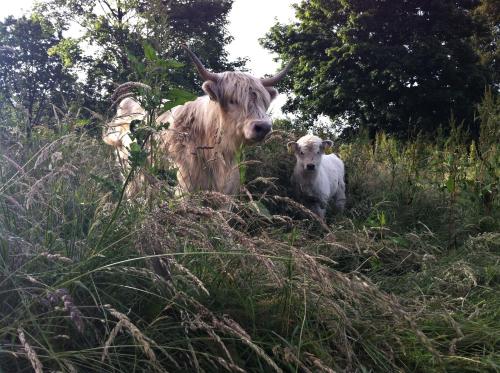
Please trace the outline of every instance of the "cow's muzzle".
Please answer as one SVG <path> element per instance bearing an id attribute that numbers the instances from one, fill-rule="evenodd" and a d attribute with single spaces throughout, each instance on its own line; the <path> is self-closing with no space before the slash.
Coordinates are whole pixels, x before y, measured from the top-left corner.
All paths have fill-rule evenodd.
<path id="1" fill-rule="evenodd" d="M 252 139 L 255 141 L 262 141 L 265 137 L 266 135 L 272 131 L 272 126 L 271 122 L 267 121 L 256 121 L 252 123 L 251 131 L 252 133 Z"/>
<path id="2" fill-rule="evenodd" d="M 315 168 L 315 164 L 307 164 L 306 166 L 306 170 L 310 171 L 314 171 L 316 167 Z"/>

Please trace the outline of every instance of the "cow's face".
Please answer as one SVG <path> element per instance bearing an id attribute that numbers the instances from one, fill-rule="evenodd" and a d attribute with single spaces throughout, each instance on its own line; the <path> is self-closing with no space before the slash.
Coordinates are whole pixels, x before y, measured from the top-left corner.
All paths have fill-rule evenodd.
<path id="1" fill-rule="evenodd" d="M 296 155 L 298 169 L 307 175 L 315 175 L 319 169 L 323 155 L 327 149 L 331 148 L 332 144 L 332 140 L 323 140 L 316 136 L 308 135 L 301 138 L 296 142 L 290 142 L 287 144 L 288 150 Z"/>
<path id="2" fill-rule="evenodd" d="M 246 143 L 253 143 L 262 141 L 272 129 L 272 123 L 267 111 L 271 102 L 277 95 L 277 91 L 272 87 L 264 87 L 260 79 L 255 78 L 248 74 L 240 72 L 228 72 L 219 74 L 219 79 L 216 81 L 206 81 L 203 85 L 203 90 L 209 95 L 210 99 L 219 104 L 225 118 L 224 123 L 236 131 L 236 136 Z"/>
<path id="3" fill-rule="evenodd" d="M 272 87 L 285 77 L 292 65 L 293 60 L 280 72 L 271 77 L 259 79 L 245 73 L 237 72 L 214 73 L 207 70 L 198 58 L 188 47 L 183 45 L 204 81 L 203 89 L 213 101 L 219 105 L 225 118 L 224 124 L 231 127 L 222 130 L 234 130 L 237 137 L 236 142 L 252 143 L 262 141 L 272 129 L 271 120 L 266 113 L 271 101 L 277 96 L 277 91 Z"/>

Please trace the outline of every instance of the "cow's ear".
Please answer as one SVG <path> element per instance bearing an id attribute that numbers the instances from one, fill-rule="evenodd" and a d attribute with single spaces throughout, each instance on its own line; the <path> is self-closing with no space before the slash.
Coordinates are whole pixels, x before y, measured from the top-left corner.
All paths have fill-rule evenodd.
<path id="1" fill-rule="evenodd" d="M 331 153 L 331 149 L 333 145 L 333 142 L 330 140 L 325 140 L 323 141 L 322 142 L 322 147 L 326 155 Z"/>
<path id="2" fill-rule="evenodd" d="M 203 82 L 202 88 L 205 93 L 209 96 L 211 100 L 219 102 L 219 95 L 218 88 L 216 83 L 210 80 Z"/>
<path id="3" fill-rule="evenodd" d="M 288 152 L 291 154 L 294 154 L 298 147 L 298 145 L 297 143 L 292 141 L 293 142 L 288 142 L 287 145 Z"/>
<path id="4" fill-rule="evenodd" d="M 270 94 L 271 100 L 273 100 L 278 96 L 278 92 L 275 88 L 271 87 L 265 87 L 269 94 Z"/>

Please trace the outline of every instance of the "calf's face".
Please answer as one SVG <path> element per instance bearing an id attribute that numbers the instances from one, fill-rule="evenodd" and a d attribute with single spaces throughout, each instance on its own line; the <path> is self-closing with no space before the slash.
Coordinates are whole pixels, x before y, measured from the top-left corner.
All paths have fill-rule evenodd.
<path id="1" fill-rule="evenodd" d="M 316 136 L 305 136 L 296 142 L 289 142 L 287 145 L 289 152 L 295 154 L 297 162 L 297 166 L 296 167 L 306 175 L 314 175 L 318 170 L 320 166 L 322 158 L 326 150 L 332 147 L 332 140 L 322 140 Z"/>

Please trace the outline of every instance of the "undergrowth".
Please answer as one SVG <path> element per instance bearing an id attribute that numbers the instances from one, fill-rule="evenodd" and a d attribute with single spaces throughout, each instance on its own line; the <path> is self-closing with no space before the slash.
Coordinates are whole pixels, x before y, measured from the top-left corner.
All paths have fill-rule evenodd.
<path id="1" fill-rule="evenodd" d="M 277 131 L 263 144 L 247 151 L 242 165 L 245 184 L 238 198 L 212 193 L 200 193 L 179 201 L 168 193 L 118 203 L 123 184 L 108 147 L 83 133 L 38 133 L 30 144 L 12 139 L 2 140 L 0 166 L 0 371 L 126 372 L 143 371 L 414 372 L 491 372 L 500 370 L 500 266 L 499 199 L 498 102 L 488 95 L 478 111 L 483 133 L 478 142 L 469 141 L 458 124 L 450 137 L 430 141 L 422 138 L 404 143 L 380 134 L 374 142 L 361 138 L 337 146 L 348 173 L 348 209 L 342 217 L 331 213 L 325 225 L 289 197 L 289 176 L 294 163 L 284 144 L 294 135 Z"/>

